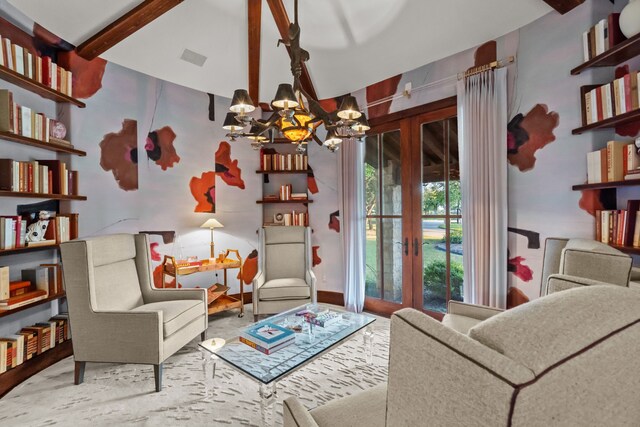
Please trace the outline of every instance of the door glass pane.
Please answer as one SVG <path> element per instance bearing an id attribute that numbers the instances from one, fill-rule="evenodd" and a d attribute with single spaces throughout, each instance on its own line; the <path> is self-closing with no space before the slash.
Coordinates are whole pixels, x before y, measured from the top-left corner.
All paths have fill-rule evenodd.
<path id="1" fill-rule="evenodd" d="M 438 121 L 439 122 L 426 123 L 421 125 L 421 134 L 422 142 L 421 146 L 422 160 L 422 188 L 423 194 L 422 213 L 432 215 L 441 215 L 445 213 L 446 204 L 445 195 L 445 150 L 444 146 L 445 138 L 445 126 L 446 122 Z"/>
<path id="2" fill-rule="evenodd" d="M 382 230 L 381 258 L 383 269 L 383 298 L 388 301 L 392 301 L 398 303 L 402 303 L 402 286 L 403 282 L 402 278 L 403 270 L 402 266 L 403 252 L 402 218 L 386 218 L 381 220 Z"/>
<path id="3" fill-rule="evenodd" d="M 371 218 L 367 218 L 365 223 L 366 229 L 366 241 L 365 252 L 366 256 L 365 269 L 365 293 L 367 297 L 381 298 L 382 294 L 380 271 L 380 247 L 379 243 L 381 239 L 379 237 L 381 230 L 378 224 L 379 219 Z"/>
<path id="4" fill-rule="evenodd" d="M 367 216 L 378 214 L 379 186 L 379 136 L 377 135 L 365 137 L 365 163 L 364 167 L 365 183 L 365 208 Z"/>
<path id="5" fill-rule="evenodd" d="M 381 149 L 382 154 L 381 159 L 382 163 L 380 172 L 382 183 L 382 203 L 380 215 L 402 215 L 401 181 L 402 177 L 401 170 L 401 143 L 400 130 L 385 133 L 381 135 L 382 140 Z"/>
<path id="6" fill-rule="evenodd" d="M 450 290 L 451 288 L 450 298 L 457 301 L 463 301 L 463 255 L 462 244 L 463 240 L 462 229 L 462 219 L 460 218 L 450 219 Z"/>
<path id="7" fill-rule="evenodd" d="M 446 221 L 440 218 L 436 219 L 432 218 L 423 218 L 422 223 L 423 236 L 422 238 L 423 260 L 423 308 L 430 311 L 445 312 L 447 300 L 447 255 L 446 232 Z"/>

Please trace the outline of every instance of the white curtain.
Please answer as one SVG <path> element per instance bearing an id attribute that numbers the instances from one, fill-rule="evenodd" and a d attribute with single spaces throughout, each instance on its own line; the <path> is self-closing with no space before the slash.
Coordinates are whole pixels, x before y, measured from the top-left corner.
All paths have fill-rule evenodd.
<path id="1" fill-rule="evenodd" d="M 507 91 L 506 68 L 501 68 L 480 73 L 459 81 L 457 89 L 460 166 L 460 173 L 462 196 L 464 284 L 463 289 L 465 302 L 501 308 L 506 308 L 507 282 L 507 229 L 508 219 L 507 196 Z"/>
<path id="2" fill-rule="evenodd" d="M 359 312 L 363 310 L 365 295 L 365 218 L 364 195 L 364 143 L 357 140 L 343 142 L 339 152 L 340 210 L 341 235 L 343 244 L 344 280 L 344 297 L 345 307 L 350 311 Z"/>

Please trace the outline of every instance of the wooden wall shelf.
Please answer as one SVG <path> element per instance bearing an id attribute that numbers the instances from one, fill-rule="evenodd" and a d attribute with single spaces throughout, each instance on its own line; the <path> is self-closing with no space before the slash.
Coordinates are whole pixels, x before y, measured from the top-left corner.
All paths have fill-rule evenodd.
<path id="1" fill-rule="evenodd" d="M 36 147 L 52 151 L 72 154 L 80 156 L 86 156 L 86 152 L 70 147 L 58 144 L 44 142 L 39 140 L 15 134 L 10 132 L 0 131 L 0 139 L 17 143 Z"/>
<path id="2" fill-rule="evenodd" d="M 53 89 L 45 85 L 27 77 L 5 66 L 0 66 L 0 79 L 7 81 L 39 95 L 44 98 L 52 100 L 61 103 L 69 103 L 84 109 L 86 104 L 74 98 Z"/>
<path id="3" fill-rule="evenodd" d="M 23 247 L 19 248 L 11 249 L 0 250 L 0 256 L 12 255 L 22 253 L 56 249 L 60 248 L 58 244 L 54 244 L 52 245 L 48 245 L 29 247 Z"/>
<path id="4" fill-rule="evenodd" d="M 37 301 L 31 304 L 29 304 L 10 310 L 0 310 L 0 318 L 14 314 L 25 310 L 34 307 L 56 300 L 66 297 L 65 292 L 60 294 L 54 295 L 42 300 Z M 0 377 L 1 379 L 1 374 Z"/>
<path id="5" fill-rule="evenodd" d="M 576 191 L 587 190 L 608 189 L 613 188 L 633 186 L 640 186 L 640 178 L 635 180 L 615 181 L 609 182 L 589 184 L 581 184 L 572 186 L 572 190 Z"/>
<path id="6" fill-rule="evenodd" d="M 258 174 L 308 174 L 309 170 L 256 170 L 257 175 Z"/>
<path id="7" fill-rule="evenodd" d="M 72 340 L 68 340 L 58 344 L 53 348 L 38 355 L 18 366 L 0 375 L 0 398 L 6 394 L 17 385 L 44 369 L 73 354 Z"/>
<path id="8" fill-rule="evenodd" d="M 632 255 L 640 255 L 640 248 L 628 246 L 621 246 L 609 244 L 609 246 L 610 246 L 624 253 Z"/>
<path id="9" fill-rule="evenodd" d="M 19 192 L 15 192 L 3 190 L 0 190 L 0 197 L 11 197 L 34 198 L 38 198 L 60 200 L 87 200 L 87 196 L 73 195 L 67 195 L 53 194 L 39 193 Z"/>
<path id="10" fill-rule="evenodd" d="M 619 44 L 599 55 L 571 70 L 571 75 L 577 75 L 587 69 L 597 67 L 605 67 L 614 66 L 624 62 L 640 54 L 640 34 L 639 34 Z"/>
<path id="11" fill-rule="evenodd" d="M 256 203 L 259 204 L 284 204 L 288 203 L 289 204 L 296 203 L 300 204 L 313 203 L 313 200 L 257 200 Z"/>
<path id="12" fill-rule="evenodd" d="M 614 128 L 619 125 L 622 125 L 633 122 L 636 122 L 640 120 L 640 108 L 632 111 L 622 114 L 597 122 L 577 128 L 572 130 L 572 134 L 577 135 L 587 131 L 606 129 L 610 128 Z"/>

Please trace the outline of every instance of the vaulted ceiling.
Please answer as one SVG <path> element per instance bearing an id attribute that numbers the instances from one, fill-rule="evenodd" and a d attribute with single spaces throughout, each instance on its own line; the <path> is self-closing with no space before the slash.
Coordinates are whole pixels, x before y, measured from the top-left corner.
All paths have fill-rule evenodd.
<path id="1" fill-rule="evenodd" d="M 319 98 L 338 96 L 483 43 L 519 28 L 554 9 L 541 0 L 300 0 L 299 21 L 302 29 L 301 44 L 312 56 L 307 65 L 309 74 Z M 288 56 L 285 48 L 276 46 L 280 33 L 272 15 L 273 1 L 267 0 L 184 0 L 173 7 L 99 56 L 110 61 L 155 77 L 218 95 L 231 96 L 235 88 L 248 88 L 248 19 L 261 22 L 260 34 L 259 92 L 261 101 L 271 101 L 278 83 L 291 81 Z M 10 4 L 29 18 L 74 45 L 80 45 L 108 25 L 143 2 L 139 0 L 7 0 Z M 180 59 L 186 48 L 207 58 L 201 67 Z M 293 0 L 282 0 L 288 16 L 293 20 Z M 258 14 L 249 15 L 248 5 L 263 4 Z"/>

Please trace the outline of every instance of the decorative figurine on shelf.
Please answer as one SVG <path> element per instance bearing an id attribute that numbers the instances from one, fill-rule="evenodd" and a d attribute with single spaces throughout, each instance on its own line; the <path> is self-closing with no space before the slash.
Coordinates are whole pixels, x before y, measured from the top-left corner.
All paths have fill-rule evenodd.
<path id="1" fill-rule="evenodd" d="M 27 228 L 26 237 L 26 242 L 36 242 L 43 241 L 48 227 L 50 216 L 49 212 L 45 211 L 40 211 L 38 215 L 38 221 L 32 224 Z"/>

